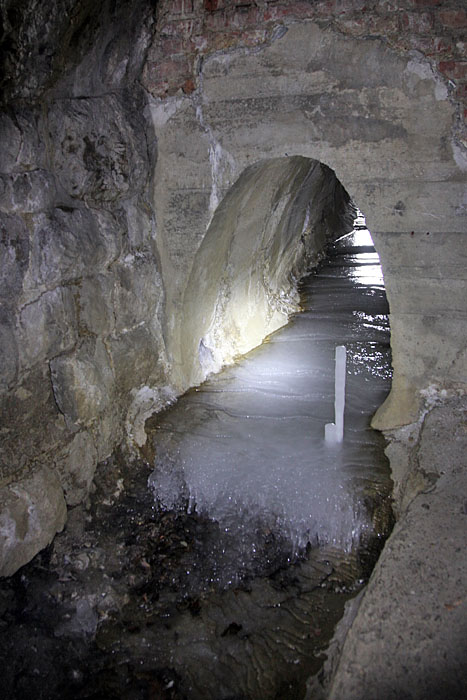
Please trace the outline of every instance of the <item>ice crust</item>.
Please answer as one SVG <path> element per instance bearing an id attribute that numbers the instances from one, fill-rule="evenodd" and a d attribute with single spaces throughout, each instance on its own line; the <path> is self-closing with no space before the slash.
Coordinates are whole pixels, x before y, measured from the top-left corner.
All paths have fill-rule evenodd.
<path id="1" fill-rule="evenodd" d="M 301 295 L 303 312 L 295 315 L 289 324 L 232 366 L 211 377 L 197 389 L 189 392 L 160 419 L 157 436 L 159 455 L 150 483 L 160 504 L 167 508 L 187 506 L 218 521 L 223 531 L 240 533 L 249 549 L 255 550 L 254 532 L 280 531 L 295 551 L 310 542 L 330 544 L 348 550 L 369 525 L 364 496 L 365 485 L 388 477 L 380 436 L 369 428 L 369 420 L 390 389 L 390 364 L 388 311 L 381 269 L 367 231 L 358 231 L 336 243 L 325 263 L 302 283 Z M 336 345 L 347 346 L 347 383 L 344 441 L 332 447 L 324 443 L 324 425 L 334 417 L 334 362 Z"/>

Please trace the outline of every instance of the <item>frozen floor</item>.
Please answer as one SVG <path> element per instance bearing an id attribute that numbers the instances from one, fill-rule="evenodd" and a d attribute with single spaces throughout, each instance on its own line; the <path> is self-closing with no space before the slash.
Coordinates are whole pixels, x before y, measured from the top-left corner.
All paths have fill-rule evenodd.
<path id="1" fill-rule="evenodd" d="M 328 257 L 301 285 L 302 313 L 295 315 L 287 326 L 274 333 L 263 344 L 182 398 L 160 418 L 156 430 L 156 467 L 149 481 L 162 507 L 185 506 L 218 521 L 223 531 L 240 535 L 242 560 L 255 556 L 257 533 L 280 532 L 295 553 L 309 542 L 349 549 L 370 526 L 370 517 L 366 509 L 368 487 L 389 480 L 381 436 L 369 428 L 370 419 L 389 391 L 391 378 L 388 311 L 381 270 L 368 231 L 356 231 L 335 244 Z M 346 404 L 343 443 L 335 447 L 324 444 L 324 424 L 334 421 L 334 361 L 336 345 L 347 346 Z"/>

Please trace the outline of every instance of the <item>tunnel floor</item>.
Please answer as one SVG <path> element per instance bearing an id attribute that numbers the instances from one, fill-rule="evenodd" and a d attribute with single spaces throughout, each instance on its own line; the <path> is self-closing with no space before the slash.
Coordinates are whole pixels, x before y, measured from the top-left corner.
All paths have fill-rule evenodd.
<path id="1" fill-rule="evenodd" d="M 71 510 L 65 531 L 42 553 L 10 579 L 0 582 L 0 658 L 3 662 L 2 696 L 13 700 L 33 698 L 153 698 L 230 700 L 304 698 L 308 676 L 320 672 L 327 646 L 347 601 L 363 587 L 392 524 L 390 479 L 381 436 L 369 429 L 369 419 L 390 388 L 389 333 L 386 302 L 371 248 L 353 236 L 338 242 L 325 262 L 301 285 L 303 312 L 235 366 L 224 371 L 178 401 L 174 407 L 150 420 L 147 426 L 156 463 L 129 464 L 119 452 L 98 468 L 94 491 L 87 503 Z M 348 391 L 344 447 L 323 448 L 324 424 L 333 420 L 333 347 L 344 342 L 348 349 Z M 267 465 L 274 475 L 273 491 L 265 490 L 264 450 L 274 442 L 279 446 Z M 316 483 L 319 496 L 311 502 L 319 517 L 307 518 L 303 493 Z M 242 463 L 248 467 L 232 484 L 221 475 Z M 284 420 L 279 421 L 272 395 L 284 398 Z M 204 459 L 206 468 L 205 490 L 197 470 Z M 285 369 L 284 359 L 293 354 L 293 371 Z M 218 473 L 215 451 L 225 458 Z M 245 477 L 259 467 L 253 482 Z M 320 480 L 322 470 L 333 473 Z"/>

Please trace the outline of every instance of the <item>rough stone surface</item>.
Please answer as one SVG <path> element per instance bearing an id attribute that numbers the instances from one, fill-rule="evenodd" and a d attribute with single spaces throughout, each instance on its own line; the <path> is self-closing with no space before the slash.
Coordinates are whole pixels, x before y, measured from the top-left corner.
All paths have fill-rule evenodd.
<path id="1" fill-rule="evenodd" d="M 40 550 L 50 543 L 56 533 L 62 529 L 66 520 L 66 507 L 60 483 L 53 471 L 42 469 L 15 483 L 0 489 L 0 576 L 9 576 L 26 563 Z"/>
<path id="2" fill-rule="evenodd" d="M 360 700 L 365 697 L 381 700 L 443 698 L 461 699 L 465 697 L 467 673 L 465 642 L 467 635 L 466 593 L 467 587 L 467 563 L 464 544 L 467 513 L 465 459 L 467 447 L 467 417 L 465 401 L 456 399 L 436 406 L 427 415 L 422 425 L 419 440 L 414 450 L 416 466 L 405 496 L 409 503 L 385 546 L 360 603 L 360 607 L 347 635 L 342 654 L 334 679 L 326 695 L 331 700 Z M 417 472 L 420 478 L 415 485 Z"/>
<path id="3" fill-rule="evenodd" d="M 63 455 L 56 460 L 56 467 L 58 475 L 60 479 L 67 505 L 72 506 L 76 505 L 83 501 L 87 496 L 90 490 L 97 464 L 97 452 L 92 438 L 88 432 L 83 431 L 76 434 L 71 443 L 64 448 Z"/>
<path id="4" fill-rule="evenodd" d="M 0 486 L 7 488 L 24 479 L 33 464 L 36 473 L 56 469 L 56 489 L 63 488 L 69 506 L 86 498 L 98 460 L 106 457 L 125 435 L 125 420 L 132 401 L 131 390 L 166 385 L 165 342 L 162 331 L 164 294 L 155 234 L 156 224 L 150 186 L 156 155 L 154 133 L 144 111 L 146 97 L 138 82 L 154 23 L 154 9 L 150 2 L 106 2 L 96 6 L 91 1 L 39 3 L 33 0 L 19 4 L 1 0 L 2 87 L 0 121 L 0 361 Z M 44 538 L 31 538 L 26 551 L 19 537 L 17 546 L 30 557 L 48 542 L 56 524 L 49 510 L 43 514 Z M 24 564 L 23 554 L 15 560 Z M 45 523 L 49 511 L 50 527 Z"/>

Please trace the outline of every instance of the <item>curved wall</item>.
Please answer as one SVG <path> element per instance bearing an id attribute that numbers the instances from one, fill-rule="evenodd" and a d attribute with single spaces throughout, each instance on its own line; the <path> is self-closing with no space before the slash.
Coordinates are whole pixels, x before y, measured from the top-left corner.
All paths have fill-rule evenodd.
<path id="1" fill-rule="evenodd" d="M 319 257 L 328 240 L 351 229 L 353 216 L 347 195 L 330 170 L 317 162 L 299 156 L 262 161 L 246 168 L 218 207 L 195 257 L 182 305 L 180 335 L 180 352 L 183 383 L 190 386 L 198 384 L 212 371 L 217 371 L 224 364 L 261 343 L 265 336 L 286 323 L 291 312 L 298 310 L 297 282 Z"/>

